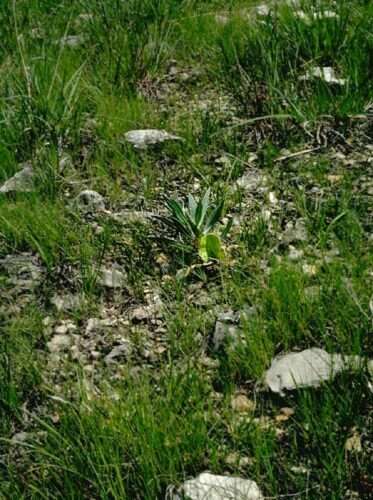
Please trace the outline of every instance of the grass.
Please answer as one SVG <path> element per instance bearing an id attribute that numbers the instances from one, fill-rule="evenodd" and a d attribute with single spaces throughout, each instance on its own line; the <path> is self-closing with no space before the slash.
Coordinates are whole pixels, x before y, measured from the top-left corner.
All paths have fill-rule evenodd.
<path id="1" fill-rule="evenodd" d="M 342 500 L 371 497 L 372 400 L 370 375 L 363 367 L 354 374 L 347 372 L 317 388 L 299 389 L 282 398 L 262 389 L 261 378 L 276 354 L 314 347 L 371 359 L 371 216 L 370 193 L 372 117 L 372 2 L 315 0 L 299 3 L 305 15 L 333 10 L 337 16 L 309 21 L 297 16 L 297 9 L 279 1 L 265 18 L 255 15 L 255 2 L 240 0 L 199 2 L 192 0 L 76 0 L 14 0 L 0 4 L 0 183 L 11 177 L 28 161 L 36 173 L 35 192 L 0 194 L 0 259 L 19 254 L 36 256 L 43 274 L 36 289 L 23 290 L 0 261 L 0 499 L 160 499 L 185 480 L 205 471 L 254 479 L 267 497 Z M 175 235 L 162 223 L 171 201 L 201 200 L 206 191 L 225 206 L 219 226 L 231 228 L 224 238 L 224 259 L 206 263 L 186 246 L 196 235 L 175 246 Z M 254 312 L 239 319 L 240 340 L 214 351 L 212 339 L 217 316 L 223 311 L 241 312 L 249 308 Z M 123 139 L 127 130 L 159 127 L 184 139 L 137 151 Z M 83 189 L 97 190 L 105 199 L 107 213 L 80 213 L 74 200 Z M 52 354 L 47 347 L 56 330 L 71 320 L 76 328 L 66 334 L 79 348 Z M 98 280 L 100 266 L 119 266 L 126 278 L 123 289 L 105 289 Z M 329 84 L 317 78 L 304 81 L 301 77 L 314 66 L 331 66 L 346 85 Z M 131 343 L 131 353 L 110 364 L 104 359 L 124 338 Z M 66 310 L 56 311 L 53 296 L 77 295 L 83 302 Z M 242 392 L 252 401 L 252 411 L 238 413 L 231 401 Z M 110 216 L 144 211 L 157 215 L 144 220 Z M 306 237 L 290 235 L 289 224 L 304 226 Z M 357 435 L 362 446 L 349 451 L 345 441 Z M 89 332 L 92 317 L 110 321 Z M 236 184 L 245 174 L 253 185 Z M 161 309 L 154 308 L 154 299 L 163 301 Z M 286 417 L 285 406 L 295 411 Z"/>

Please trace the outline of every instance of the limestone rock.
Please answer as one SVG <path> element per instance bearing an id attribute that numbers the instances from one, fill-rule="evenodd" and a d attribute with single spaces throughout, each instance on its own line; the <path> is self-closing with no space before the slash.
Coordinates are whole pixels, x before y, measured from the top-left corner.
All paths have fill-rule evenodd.
<path id="1" fill-rule="evenodd" d="M 107 288 L 118 289 L 124 287 L 125 278 L 125 274 L 121 271 L 115 268 L 111 269 L 103 268 L 101 271 L 100 284 Z"/>
<path id="2" fill-rule="evenodd" d="M 59 40 L 59 44 L 64 47 L 76 48 L 83 44 L 85 38 L 81 35 L 69 35 L 64 37 Z"/>
<path id="3" fill-rule="evenodd" d="M 59 352 L 68 350 L 71 346 L 73 341 L 73 339 L 70 335 L 62 334 L 56 334 L 58 335 L 54 335 L 52 339 L 47 344 L 48 349 L 52 353 L 57 353 Z"/>
<path id="4" fill-rule="evenodd" d="M 125 136 L 126 141 L 134 145 L 135 148 L 140 149 L 144 149 L 148 146 L 162 143 L 169 140 L 181 140 L 181 137 L 168 133 L 167 131 L 154 129 L 144 129 L 142 130 L 135 130 L 127 132 Z"/>
<path id="5" fill-rule="evenodd" d="M 129 340 L 119 345 L 115 346 L 108 355 L 105 356 L 105 363 L 108 365 L 116 363 L 121 359 L 119 358 L 127 358 L 131 355 L 132 351 L 132 345 L 130 341 Z"/>
<path id="6" fill-rule="evenodd" d="M 85 190 L 80 192 L 76 199 L 76 203 L 79 209 L 84 212 L 99 212 L 105 210 L 105 202 L 104 198 L 100 194 L 95 191 L 91 190 Z"/>
<path id="7" fill-rule="evenodd" d="M 295 242 L 303 241 L 307 241 L 308 237 L 308 233 L 303 219 L 298 219 L 294 222 L 291 221 L 287 223 L 284 231 L 281 236 L 282 243 L 289 244 Z"/>
<path id="8" fill-rule="evenodd" d="M 24 291 L 32 291 L 41 283 L 42 275 L 42 270 L 38 258 L 28 253 L 19 254 L 9 255 L 2 259 L 0 259 L 0 268 L 4 269 L 9 278 L 8 279 L 8 283 L 12 285 L 17 292 Z"/>
<path id="9" fill-rule="evenodd" d="M 202 473 L 196 478 L 184 482 L 179 491 L 171 496 L 171 500 L 180 500 L 184 498 L 191 500 L 263 500 L 264 498 L 256 482 L 251 480 L 234 477 L 216 475 L 208 473 Z"/>
<path id="10" fill-rule="evenodd" d="M 324 81 L 325 83 L 332 84 L 340 86 L 344 86 L 346 83 L 346 79 L 337 78 L 335 72 L 334 68 L 330 67 L 320 67 L 316 66 L 316 67 L 311 68 L 303 75 L 299 77 L 299 80 L 308 81 L 317 78 Z"/>
<path id="11" fill-rule="evenodd" d="M 325 350 L 318 348 L 313 348 L 298 352 L 294 352 L 274 358 L 270 367 L 266 372 L 264 376 L 264 384 L 273 392 L 283 395 L 285 390 L 294 390 L 298 388 L 312 387 L 316 387 L 320 386 L 322 382 L 330 380 L 342 371 L 350 368 L 355 369 L 363 365 L 363 359 L 358 356 L 345 356 L 338 354 L 329 354 Z"/>
<path id="12" fill-rule="evenodd" d="M 31 165 L 27 165 L 18 172 L 12 177 L 7 180 L 0 188 L 0 193 L 21 192 L 30 192 L 34 190 L 34 179 L 35 175 Z"/>

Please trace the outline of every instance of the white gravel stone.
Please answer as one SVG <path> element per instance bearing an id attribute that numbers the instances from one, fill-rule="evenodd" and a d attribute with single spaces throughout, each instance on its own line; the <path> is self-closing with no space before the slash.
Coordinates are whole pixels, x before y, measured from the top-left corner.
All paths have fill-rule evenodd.
<path id="1" fill-rule="evenodd" d="M 135 148 L 144 149 L 148 146 L 157 144 L 162 143 L 169 140 L 180 140 L 182 139 L 178 136 L 171 134 L 164 130 L 150 129 L 143 129 L 141 130 L 136 130 L 130 131 L 125 134 L 125 138 L 129 143 L 133 144 Z"/>
<path id="2" fill-rule="evenodd" d="M 171 496 L 171 500 L 180 500 L 184 498 L 191 500 L 264 500 L 264 498 L 256 482 L 248 479 L 210 474 L 210 473 L 202 473 L 196 478 L 184 482 L 179 490 Z"/>
<path id="3" fill-rule="evenodd" d="M 18 172 L 12 177 L 7 180 L 0 188 L 0 193 L 21 192 L 30 192 L 34 190 L 34 172 L 31 166 L 27 165 L 23 169 Z"/>
<path id="4" fill-rule="evenodd" d="M 358 356 L 344 356 L 340 354 L 329 354 L 325 350 L 318 348 L 313 348 L 298 352 L 294 352 L 287 354 L 278 356 L 273 360 L 269 369 L 265 372 L 264 379 L 264 384 L 273 392 L 284 395 L 284 391 L 308 387 L 316 387 L 320 386 L 322 382 L 330 380 L 342 371 L 350 368 L 355 369 L 363 365 L 363 359 Z M 369 361 L 368 367 L 371 365 Z"/>

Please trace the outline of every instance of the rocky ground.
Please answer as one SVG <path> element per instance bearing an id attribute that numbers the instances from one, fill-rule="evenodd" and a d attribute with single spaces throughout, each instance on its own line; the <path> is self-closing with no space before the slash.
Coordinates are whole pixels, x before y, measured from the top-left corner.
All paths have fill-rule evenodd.
<path id="1" fill-rule="evenodd" d="M 353 2 L 353 13 L 331 2 L 256 5 L 251 2 L 207 2 L 195 12 L 175 2 L 162 1 L 158 18 L 147 1 L 141 11 L 97 0 L 91 5 L 57 6 L 32 4 L 34 17 L 29 19 L 24 3 L 1 11 L 0 20 L 11 19 L 18 32 L 1 45 L 2 72 L 16 53 L 21 61 L 11 68 L 26 95 L 24 107 L 4 84 L 0 90 L 4 131 L 0 138 L 2 164 L 0 196 L 0 284 L 1 358 L 0 491 L 3 498 L 128 498 L 217 499 L 240 498 L 368 499 L 373 493 L 371 477 L 373 442 L 372 428 L 373 350 L 369 335 L 373 311 L 371 245 L 373 147 L 371 85 L 347 72 L 349 55 L 329 55 L 337 36 L 352 44 L 347 26 L 353 27 L 372 11 L 364 2 Z M 214 231 L 228 225 L 229 231 L 222 239 L 224 257 L 202 260 L 193 245 L 165 223 L 170 217 L 167 200 L 202 196 L 210 186 L 215 200 L 224 200 L 224 212 Z M 254 66 L 235 38 L 249 41 L 267 27 L 270 33 L 289 31 L 299 46 L 299 71 L 279 87 L 264 61 Z M 115 44 L 140 44 L 130 71 L 108 61 L 116 56 Z M 58 63 L 48 77 L 35 59 L 52 35 Z M 117 16 L 134 31 L 147 22 L 144 38 L 127 40 L 126 30 L 104 30 Z M 307 60 L 307 36 L 314 37 L 315 53 Z M 236 42 L 237 67 L 226 47 Z M 278 53 L 285 50 L 279 34 Z M 131 86 L 121 87 L 126 76 Z"/>

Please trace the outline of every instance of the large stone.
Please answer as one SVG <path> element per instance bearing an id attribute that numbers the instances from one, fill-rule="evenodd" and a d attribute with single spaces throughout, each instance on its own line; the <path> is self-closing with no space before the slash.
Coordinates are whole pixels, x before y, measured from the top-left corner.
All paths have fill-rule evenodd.
<path id="1" fill-rule="evenodd" d="M 320 386 L 324 382 L 330 380 L 343 370 L 360 368 L 363 364 L 363 359 L 358 356 L 344 356 L 340 354 L 329 354 L 325 350 L 318 348 L 312 348 L 299 352 L 295 352 L 278 356 L 273 360 L 270 367 L 264 374 L 264 384 L 273 392 L 284 395 L 284 391 L 294 390 L 299 388 L 316 387 Z M 368 369 L 370 369 L 371 362 L 368 362 Z"/>
<path id="2" fill-rule="evenodd" d="M 315 79 L 319 79 L 325 82 L 325 83 L 332 84 L 340 86 L 344 86 L 346 84 L 346 80 L 341 78 L 337 78 L 335 72 L 334 68 L 330 67 L 320 67 L 316 66 L 311 68 L 303 75 L 299 77 L 299 80 L 306 81 Z"/>
<path id="3" fill-rule="evenodd" d="M 185 498 L 189 500 L 264 500 L 264 498 L 256 482 L 251 480 L 234 477 L 216 475 L 208 473 L 202 473 L 197 478 L 186 481 L 177 492 L 171 496 L 171 500 L 180 500 Z"/>
<path id="4" fill-rule="evenodd" d="M 105 362 L 108 366 L 109 365 L 117 363 L 122 359 L 126 359 L 127 358 L 131 355 L 132 351 L 132 343 L 128 340 L 126 341 L 125 341 L 121 344 L 114 347 L 113 348 L 108 355 L 105 356 Z"/>
<path id="5" fill-rule="evenodd" d="M 8 276 L 8 283 L 13 285 L 15 291 L 32 291 L 41 283 L 42 271 L 39 261 L 36 257 L 28 253 L 9 255 L 2 259 L 0 259 L 0 268 L 4 269 Z"/>
<path id="6" fill-rule="evenodd" d="M 105 287 L 115 289 L 123 288 L 125 281 L 125 274 L 121 271 L 117 269 L 113 268 L 114 269 L 109 269 L 103 268 L 101 271 L 100 284 Z"/>
<path id="7" fill-rule="evenodd" d="M 99 212 L 105 210 L 105 202 L 104 198 L 100 194 L 95 191 L 91 190 L 85 190 L 80 192 L 76 199 L 76 203 L 79 209 L 84 212 Z"/>
<path id="8" fill-rule="evenodd" d="M 56 334 L 58 335 L 54 335 L 52 339 L 47 344 L 48 349 L 52 353 L 59 353 L 59 352 L 68 350 L 71 346 L 73 342 L 73 339 L 71 335 L 63 334 Z"/>
<path id="9" fill-rule="evenodd" d="M 1 193 L 20 192 L 30 192 L 34 190 L 34 181 L 35 175 L 31 165 L 27 165 L 18 172 L 12 177 L 10 178 L 1 186 L 0 191 Z"/>
<path id="10" fill-rule="evenodd" d="M 173 140 L 181 140 L 181 137 L 168 133 L 167 131 L 154 129 L 144 129 L 142 130 L 136 130 L 130 131 L 125 134 L 125 138 L 129 143 L 133 144 L 135 148 L 140 149 L 144 149 L 149 146 L 162 143 L 166 141 Z"/>

